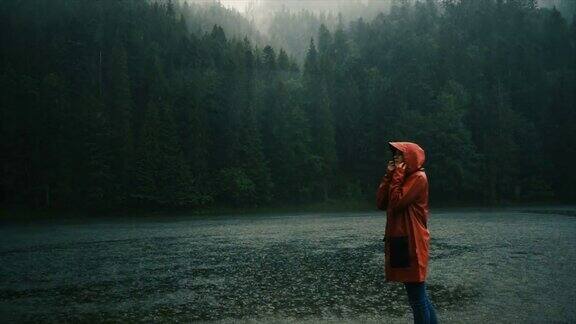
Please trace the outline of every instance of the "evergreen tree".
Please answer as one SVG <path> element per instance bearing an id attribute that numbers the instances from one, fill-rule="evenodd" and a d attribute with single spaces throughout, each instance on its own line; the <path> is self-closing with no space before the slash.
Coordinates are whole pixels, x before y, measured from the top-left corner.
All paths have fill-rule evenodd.
<path id="1" fill-rule="evenodd" d="M 132 172 L 133 156 L 133 139 L 131 122 L 132 120 L 132 98 L 127 63 L 127 55 L 122 45 L 118 44 L 112 49 L 110 72 L 110 82 L 108 98 L 108 114 L 112 133 L 111 137 L 112 165 L 115 180 L 113 184 L 113 199 L 117 200 L 117 204 L 121 204 L 125 199 L 131 185 L 129 176 Z"/>
<path id="2" fill-rule="evenodd" d="M 335 139 L 334 124 L 327 88 L 318 63 L 318 53 L 314 44 L 312 39 L 306 59 L 304 70 L 304 85 L 305 111 L 307 112 L 310 123 L 311 134 L 313 134 L 312 149 L 312 154 L 315 156 L 314 161 L 314 166 L 316 173 L 320 178 L 318 182 L 319 187 L 315 194 L 319 194 L 326 200 L 329 194 L 328 190 L 334 175 L 336 163 Z"/>
<path id="3" fill-rule="evenodd" d="M 283 71 L 288 71 L 290 68 L 290 64 L 289 59 L 286 53 L 283 49 L 280 49 L 280 51 L 278 55 L 277 64 L 278 64 L 278 68 Z"/>
<path id="4" fill-rule="evenodd" d="M 245 206 L 290 202 L 312 202 L 329 198 L 372 199 L 375 182 L 383 175 L 388 158 L 388 140 L 415 140 L 427 150 L 431 193 L 441 201 L 506 203 L 512 201 L 574 201 L 570 163 L 575 156 L 576 19 L 564 17 L 566 9 L 539 7 L 534 0 L 508 1 L 402 1 L 395 1 L 388 12 L 373 13 L 344 25 L 349 17 L 283 10 L 272 16 L 267 47 L 250 21 L 218 4 L 206 6 L 169 1 L 56 1 L 0 2 L 0 86 L 4 90 L 0 99 L 0 204 L 48 208 L 114 208 L 145 205 L 202 207 L 225 204 Z M 550 160 L 529 158 L 539 156 L 555 157 Z"/>
<path id="5" fill-rule="evenodd" d="M 470 133 L 465 124 L 465 114 L 470 105 L 470 100 L 464 88 L 455 82 L 450 82 L 446 88 L 439 96 L 437 109 L 429 115 L 423 116 L 416 121 L 414 133 L 417 141 L 425 148 L 427 155 L 426 170 L 430 179 L 431 191 L 438 193 L 437 198 L 454 203 L 472 198 L 480 183 L 478 175 L 474 173 L 479 167 L 479 156 Z"/>

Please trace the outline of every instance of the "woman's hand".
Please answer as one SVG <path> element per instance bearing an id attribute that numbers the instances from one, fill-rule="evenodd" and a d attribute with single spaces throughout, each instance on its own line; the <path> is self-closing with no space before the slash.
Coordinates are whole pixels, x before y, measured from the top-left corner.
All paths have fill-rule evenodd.
<path id="1" fill-rule="evenodd" d="M 405 162 L 401 162 L 399 163 L 394 163 L 396 169 L 397 168 L 405 170 L 406 168 L 406 164 Z"/>

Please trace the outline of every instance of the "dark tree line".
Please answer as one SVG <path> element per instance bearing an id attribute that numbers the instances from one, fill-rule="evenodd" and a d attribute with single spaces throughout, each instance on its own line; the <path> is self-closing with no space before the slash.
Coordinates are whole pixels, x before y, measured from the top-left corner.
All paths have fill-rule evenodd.
<path id="1" fill-rule="evenodd" d="M 117 1 L 1 1 L 0 6 L 0 169 L 0 199 L 2 204 L 57 208 L 114 208 L 149 206 L 202 208 L 217 205 L 248 206 L 278 203 L 300 203 L 342 199 L 353 200 L 370 199 L 389 157 L 386 143 L 391 140 L 418 141 L 426 150 L 433 202 L 497 203 L 543 201 L 574 201 L 576 177 L 569 166 L 576 156 L 576 22 L 567 22 L 557 10 L 536 8 L 534 1 L 502 1 L 498 0 L 397 2 L 390 11 L 370 21 L 359 19 L 346 26 L 341 23 L 330 30 L 322 24 L 309 45 L 303 64 L 297 64 L 283 49 L 253 46 L 250 39 L 229 38 L 220 25 L 205 33 L 190 32 L 190 26 L 202 26 L 202 17 L 186 6 L 174 6 L 171 2 Z"/>

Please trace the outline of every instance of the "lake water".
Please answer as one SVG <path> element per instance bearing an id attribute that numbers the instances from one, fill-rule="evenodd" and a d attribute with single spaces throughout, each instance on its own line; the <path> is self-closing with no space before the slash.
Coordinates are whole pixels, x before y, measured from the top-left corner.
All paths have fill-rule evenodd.
<path id="1" fill-rule="evenodd" d="M 382 237 L 386 218 L 382 212 L 353 213 L 208 216 L 159 216 L 140 219 L 72 221 L 49 221 L 30 223 L 0 223 L 0 322 L 93 322 L 116 321 L 131 322 L 213 320 L 225 322 L 410 322 L 411 316 L 402 284 L 384 282 Z M 441 322 L 460 323 L 509 323 L 576 322 L 576 207 L 554 208 L 537 208 L 486 210 L 432 210 L 430 224 L 432 239 L 428 281 L 429 292 Z"/>

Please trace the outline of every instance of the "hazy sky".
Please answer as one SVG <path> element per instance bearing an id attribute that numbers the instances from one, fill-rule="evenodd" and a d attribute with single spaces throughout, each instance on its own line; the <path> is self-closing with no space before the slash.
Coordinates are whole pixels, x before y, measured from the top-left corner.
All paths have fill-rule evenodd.
<path id="1" fill-rule="evenodd" d="M 255 1 L 253 0 L 221 0 L 221 2 L 224 6 L 236 9 L 237 10 L 242 13 L 244 13 L 246 8 L 249 3 Z"/>
<path id="2" fill-rule="evenodd" d="M 245 13 L 247 7 L 250 5 L 258 7 L 264 5 L 268 7 L 280 7 L 284 5 L 289 8 L 299 8 L 320 9 L 333 8 L 335 11 L 338 8 L 346 7 L 347 5 L 351 6 L 358 5 L 353 2 L 367 3 L 370 2 L 378 2 L 383 3 L 390 2 L 393 0 L 219 0 L 224 6 L 235 9 L 242 13 Z M 208 2 L 215 1 L 213 0 L 205 0 Z"/>
<path id="3" fill-rule="evenodd" d="M 203 2 L 207 3 L 214 2 L 220 2 L 226 7 L 235 9 L 241 13 L 246 14 L 247 8 L 250 7 L 260 13 L 274 11 L 280 9 L 284 6 L 289 9 L 296 10 L 305 8 L 314 11 L 325 11 L 327 10 L 337 12 L 341 11 L 346 12 L 360 4 L 367 5 L 373 9 L 389 6 L 394 0 L 191 0 L 191 2 Z M 561 11 L 569 18 L 576 10 L 576 0 L 538 0 L 537 3 L 542 7 L 556 7 Z M 252 12 L 252 14 L 258 15 L 258 13 Z"/>

